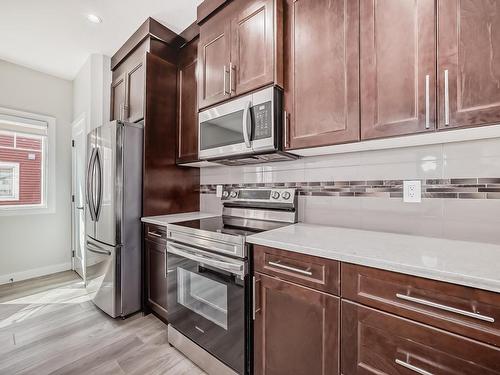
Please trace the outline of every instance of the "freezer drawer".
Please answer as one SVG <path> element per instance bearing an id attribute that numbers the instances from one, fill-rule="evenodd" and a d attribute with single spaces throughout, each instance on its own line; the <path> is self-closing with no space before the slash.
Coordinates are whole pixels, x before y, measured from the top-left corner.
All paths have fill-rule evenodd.
<path id="1" fill-rule="evenodd" d="M 102 310 L 112 317 L 116 317 L 121 315 L 120 298 L 120 287 L 118 283 L 120 273 L 118 268 L 121 248 L 108 246 L 88 238 L 85 243 L 86 259 L 86 273 L 87 277 L 86 284 L 87 292 L 94 303 Z"/>

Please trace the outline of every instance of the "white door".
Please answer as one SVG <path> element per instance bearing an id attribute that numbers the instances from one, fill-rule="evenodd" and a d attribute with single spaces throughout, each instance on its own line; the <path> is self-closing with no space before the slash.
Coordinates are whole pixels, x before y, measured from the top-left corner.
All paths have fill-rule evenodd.
<path id="1" fill-rule="evenodd" d="M 73 269 L 85 280 L 85 189 L 86 153 L 86 134 L 85 117 L 83 116 L 72 124 L 72 241 L 73 263 Z"/>

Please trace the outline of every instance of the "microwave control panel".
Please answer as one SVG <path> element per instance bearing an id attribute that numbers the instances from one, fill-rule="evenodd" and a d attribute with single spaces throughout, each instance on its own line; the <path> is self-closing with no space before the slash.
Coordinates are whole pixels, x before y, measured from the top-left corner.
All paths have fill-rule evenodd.
<path id="1" fill-rule="evenodd" d="M 272 102 L 267 102 L 252 107 L 252 113 L 255 125 L 254 130 L 253 139 L 256 140 L 268 138 L 272 137 L 272 125 L 273 121 L 272 116 Z"/>

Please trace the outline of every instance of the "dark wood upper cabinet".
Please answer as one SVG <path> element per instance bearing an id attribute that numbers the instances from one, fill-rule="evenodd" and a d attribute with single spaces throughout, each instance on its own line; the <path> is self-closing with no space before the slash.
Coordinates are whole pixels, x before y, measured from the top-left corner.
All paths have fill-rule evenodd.
<path id="1" fill-rule="evenodd" d="M 282 1 L 264 0 L 257 1 L 239 1 L 239 8 L 231 22 L 231 37 L 230 90 L 232 95 L 240 95 L 273 82 L 275 74 L 275 61 L 281 58 L 282 54 L 277 55 L 277 50 L 274 46 L 275 35 L 274 16 L 278 13 L 276 18 L 281 20 L 282 6 Z M 276 2 L 277 7 L 276 12 L 273 8 Z M 276 30 L 280 30 L 279 25 Z"/>
<path id="2" fill-rule="evenodd" d="M 500 350 L 494 347 L 418 323 L 343 300 L 342 305 L 341 351 L 342 373 L 347 375 L 390 374 L 431 374 L 496 375 L 500 374 Z"/>
<path id="3" fill-rule="evenodd" d="M 360 57 L 361 133 L 363 139 L 387 137 L 435 130 L 436 76 L 436 20 L 434 0 L 405 0 L 401 1 L 387 0 L 361 0 L 360 5 Z"/>
<path id="4" fill-rule="evenodd" d="M 339 373 L 339 298 L 315 290 L 261 274 L 256 274 L 256 318 L 254 324 L 254 375 L 334 375 Z"/>
<path id="5" fill-rule="evenodd" d="M 288 128 L 284 131 L 286 148 L 293 149 L 336 144 L 359 140 L 359 2 L 350 0 L 286 0 L 284 10 L 285 34 L 284 38 L 285 90 L 285 103 L 286 119 L 285 124 Z"/>
<path id="6" fill-rule="evenodd" d="M 126 78 L 125 74 L 121 74 L 116 77 L 111 84 L 111 107 L 110 114 L 111 116 L 110 121 L 123 119 L 126 102 Z"/>
<path id="7" fill-rule="evenodd" d="M 199 74 L 198 89 L 198 102 L 200 108 L 206 107 L 212 105 L 230 97 L 229 85 L 230 43 L 230 23 L 226 21 L 232 11 L 232 7 L 227 6 L 200 26 L 200 39 L 198 51 Z"/>
<path id="8" fill-rule="evenodd" d="M 199 68 L 198 97 L 199 108 L 204 108 L 236 96 L 252 91 L 270 84 L 283 85 L 282 44 L 283 33 L 282 14 L 282 0 L 234 0 L 208 18 L 200 26 L 200 40 L 198 56 Z"/>
<path id="9" fill-rule="evenodd" d="M 182 48 L 179 53 L 178 74 L 178 104 L 177 121 L 178 131 L 177 136 L 178 140 L 177 159 L 178 163 L 198 161 L 198 113 L 197 90 L 197 68 L 198 56 L 197 52 L 199 39 L 197 38 Z"/>
<path id="10" fill-rule="evenodd" d="M 112 65 L 113 88 L 111 100 L 112 104 L 112 117 L 121 115 L 116 103 L 124 102 L 126 106 L 120 117 L 114 118 L 134 122 L 142 121 L 144 125 L 143 211 L 143 216 L 151 216 L 194 211 L 199 210 L 199 169 L 176 166 L 177 153 L 178 77 L 178 67 L 179 47 L 184 43 L 179 36 L 152 19 L 148 19 L 129 39 L 111 59 Z"/>
<path id="11" fill-rule="evenodd" d="M 438 78 L 439 128 L 442 129 L 465 126 L 474 126 L 500 122 L 500 1 L 494 0 L 483 1 L 473 0 L 438 0 Z"/>
<path id="12" fill-rule="evenodd" d="M 144 109 L 145 87 L 145 76 L 144 59 L 140 59 L 136 64 L 134 64 L 126 74 L 126 82 L 127 92 L 126 96 L 127 98 L 125 110 L 125 121 L 132 122 L 136 122 L 144 118 Z"/>

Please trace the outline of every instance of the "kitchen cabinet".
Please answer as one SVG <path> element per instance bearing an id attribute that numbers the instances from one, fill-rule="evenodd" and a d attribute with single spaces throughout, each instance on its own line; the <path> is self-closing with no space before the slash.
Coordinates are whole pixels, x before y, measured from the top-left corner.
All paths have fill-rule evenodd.
<path id="1" fill-rule="evenodd" d="M 178 79 L 177 120 L 177 137 L 178 141 L 177 156 L 177 162 L 182 163 L 198 161 L 198 113 L 197 90 L 197 72 L 198 54 L 197 54 L 199 38 L 196 38 L 179 51 L 179 56 L 178 71 L 177 75 Z"/>
<path id="2" fill-rule="evenodd" d="M 200 67 L 199 73 L 198 96 L 199 107 L 204 108 L 228 99 L 273 83 L 282 85 L 283 75 L 282 62 L 282 33 L 281 0 L 234 0 L 213 15 L 200 25 L 199 61 Z"/>
<path id="3" fill-rule="evenodd" d="M 436 79 L 435 75 L 436 63 L 436 21 L 435 0 L 396 1 L 386 0 L 381 1 L 371 0 L 362 0 L 360 4 L 360 87 L 361 115 L 361 139 L 369 139 L 432 131 L 436 128 Z"/>
<path id="4" fill-rule="evenodd" d="M 500 1 L 448 0 L 438 0 L 438 79 L 439 129 L 482 125 L 500 122 Z"/>
<path id="5" fill-rule="evenodd" d="M 480 341 L 500 347 L 500 294 L 443 282 L 366 267 L 343 263 L 342 268 L 342 297 L 365 305 L 439 328 Z"/>
<path id="6" fill-rule="evenodd" d="M 358 141 L 360 132 L 359 105 L 359 2 L 347 0 L 286 0 L 284 8 L 284 62 L 285 66 L 284 117 L 284 143 L 286 149 L 295 149 Z"/>
<path id="7" fill-rule="evenodd" d="M 339 341 L 339 298 L 331 295 L 276 278 L 256 273 L 256 315 L 254 325 L 254 375 L 333 375 L 338 374 L 339 366 L 338 349 Z"/>
<path id="8" fill-rule="evenodd" d="M 479 374 L 489 375 L 500 374 L 500 350 L 494 347 L 405 319 L 344 300 L 342 304 L 342 350 L 342 373 L 351 375 L 360 374 L 468 374 L 472 375 Z"/>
<path id="9" fill-rule="evenodd" d="M 145 273 L 144 277 L 145 291 L 145 301 L 147 308 L 152 310 L 158 315 L 165 320 L 167 319 L 167 279 L 166 256 L 166 231 L 164 227 L 148 224 L 144 224 L 144 253 Z"/>
<path id="10" fill-rule="evenodd" d="M 140 122 L 144 123 L 143 216 L 152 216 L 195 211 L 199 210 L 199 169 L 182 167 L 176 165 L 178 143 L 177 138 L 178 98 L 178 68 L 179 48 L 184 41 L 181 37 L 149 17 L 115 54 L 111 59 L 113 89 L 111 96 L 112 114 L 113 118 L 131 122 Z"/>
<path id="11" fill-rule="evenodd" d="M 126 81 L 125 74 L 121 74 L 112 81 L 111 86 L 111 108 L 110 112 L 111 116 L 110 120 L 120 120 L 124 118 L 124 114 L 126 99 Z"/>

